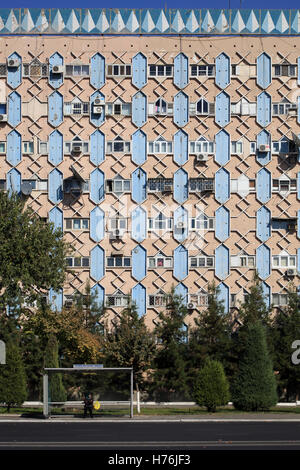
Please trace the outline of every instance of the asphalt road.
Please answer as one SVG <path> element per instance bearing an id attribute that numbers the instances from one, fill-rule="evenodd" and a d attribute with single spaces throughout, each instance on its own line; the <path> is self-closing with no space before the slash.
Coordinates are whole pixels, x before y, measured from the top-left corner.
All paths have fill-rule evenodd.
<path id="1" fill-rule="evenodd" d="M 143 450 L 160 451 L 167 450 L 178 451 L 227 449 L 252 450 L 300 450 L 300 422 L 204 422 L 145 422 L 141 423 L 115 422 L 117 423 L 96 421 L 72 422 L 56 422 L 51 420 L 39 422 L 0 422 L 0 451 L 5 450 L 118 450 Z"/>

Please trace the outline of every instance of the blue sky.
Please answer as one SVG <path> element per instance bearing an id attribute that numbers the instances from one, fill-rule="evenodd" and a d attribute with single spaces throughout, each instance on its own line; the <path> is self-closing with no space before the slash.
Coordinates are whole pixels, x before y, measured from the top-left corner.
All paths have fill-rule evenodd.
<path id="1" fill-rule="evenodd" d="M 170 1 L 166 0 L 153 0 L 149 1 L 127 0 L 116 0 L 113 2 L 106 0 L 99 1 L 93 0 L 43 0 L 42 2 L 39 0 L 15 0 L 12 5 L 13 8 L 35 8 L 58 8 L 142 8 L 172 8 L 229 8 L 229 4 L 232 9 L 241 7 L 246 9 L 259 8 L 299 8 L 299 1 L 291 0 L 286 4 L 278 0 L 266 0 L 263 2 L 260 0 L 242 0 L 242 4 L 239 0 L 228 0 L 224 1 L 218 0 L 208 0 L 205 2 L 201 2 L 194 0 L 174 0 Z"/>

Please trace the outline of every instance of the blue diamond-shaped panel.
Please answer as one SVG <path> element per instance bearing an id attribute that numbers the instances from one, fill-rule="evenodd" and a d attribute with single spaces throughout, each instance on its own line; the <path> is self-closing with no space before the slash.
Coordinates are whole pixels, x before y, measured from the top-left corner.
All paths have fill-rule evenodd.
<path id="1" fill-rule="evenodd" d="M 0 8 L 0 34 L 110 34 L 189 34 L 193 35 L 202 34 L 208 35 L 227 34 L 259 34 L 263 35 L 274 34 L 294 35 L 300 33 L 300 10 L 285 9 L 281 10 L 235 9 L 230 10 L 226 9 L 103 9 L 99 8 L 87 9 L 79 9 L 57 8 L 49 9 L 27 8 Z"/>

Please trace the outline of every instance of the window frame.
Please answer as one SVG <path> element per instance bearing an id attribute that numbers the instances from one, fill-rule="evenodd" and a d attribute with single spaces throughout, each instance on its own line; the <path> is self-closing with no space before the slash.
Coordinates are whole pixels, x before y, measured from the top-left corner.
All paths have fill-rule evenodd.
<path id="1" fill-rule="evenodd" d="M 71 218 L 65 218 L 64 220 L 64 224 L 65 230 L 69 231 L 73 230 L 77 231 L 82 230 L 89 230 L 90 226 L 90 222 L 89 218 L 84 218 L 75 217 Z M 78 228 L 74 226 L 74 221 L 80 221 L 80 227 Z M 71 221 L 72 223 L 72 227 L 70 228 L 67 227 L 67 221 Z M 87 227 L 83 227 L 83 221 L 87 221 Z"/>
<path id="2" fill-rule="evenodd" d="M 214 178 L 189 178 L 189 192 L 194 193 L 198 193 L 207 192 L 205 191 L 213 192 L 214 190 Z M 191 187 L 194 183 L 196 186 L 196 188 Z M 207 187 L 204 186 L 208 185 L 207 186 Z"/>
<path id="3" fill-rule="evenodd" d="M 190 64 L 190 77 L 193 78 L 201 76 L 210 77 L 215 77 L 215 64 Z"/>
<path id="4" fill-rule="evenodd" d="M 164 77 L 173 77 L 173 65 L 171 64 L 148 64 L 148 77 L 150 78 L 155 77 L 159 77 L 163 76 Z M 153 73 L 151 72 L 151 68 L 153 69 L 155 66 L 155 73 Z M 169 69 L 170 67 L 170 73 L 166 73 L 168 67 Z M 157 73 L 162 70 L 163 68 L 163 73 Z"/>
<path id="5" fill-rule="evenodd" d="M 89 77 L 90 75 L 90 65 L 88 64 L 66 64 L 65 67 L 65 71 L 64 73 L 65 77 Z M 81 73 L 78 73 L 74 74 L 74 68 L 76 67 L 80 67 L 81 69 Z M 83 69 L 83 67 L 88 68 L 88 73 L 82 73 Z M 72 68 L 72 73 L 68 73 L 68 70 L 71 66 Z"/>
<path id="6" fill-rule="evenodd" d="M 113 255 L 109 256 L 106 256 L 106 269 L 113 269 L 118 268 L 131 269 L 132 265 L 132 263 L 131 256 L 119 255 Z M 116 259 L 121 259 L 122 263 L 117 265 L 116 263 Z M 109 265 L 108 259 L 109 260 L 114 260 L 114 264 L 113 265 Z M 125 260 L 129 260 L 129 264 L 125 264 Z"/>
<path id="7" fill-rule="evenodd" d="M 173 179 L 171 178 L 148 178 L 147 183 L 147 190 L 150 194 L 151 193 L 172 192 L 173 190 Z M 171 187 L 171 190 L 167 189 L 166 190 L 166 186 L 167 188 Z M 153 189 L 154 184 L 155 185 L 155 189 Z"/>
<path id="8" fill-rule="evenodd" d="M 117 64 L 107 64 L 106 67 L 106 76 L 109 77 L 131 77 L 132 75 L 132 65 L 130 64 L 124 64 L 121 63 Z M 121 67 L 124 67 L 124 72 L 126 73 L 120 73 L 121 69 Z M 118 72 L 116 73 L 114 73 L 116 67 L 118 68 Z M 129 66 L 130 70 L 128 68 Z"/>
<path id="9" fill-rule="evenodd" d="M 282 255 L 284 254 L 280 254 L 278 255 L 272 255 L 272 269 L 297 269 L 297 255 L 292 255 L 288 254 Z M 285 258 L 287 258 L 287 265 L 283 265 L 281 260 Z M 274 263 L 274 259 L 277 258 L 278 258 L 278 265 L 275 265 Z M 294 264 L 291 264 L 291 259 L 294 259 Z"/>
<path id="10" fill-rule="evenodd" d="M 67 264 L 67 269 L 70 268 L 76 268 L 74 269 L 81 268 L 90 268 L 90 257 L 88 256 L 70 256 L 66 257 L 66 260 L 72 260 L 72 265 Z M 75 259 L 80 259 L 80 265 L 75 265 Z M 88 260 L 88 265 L 84 265 L 84 260 Z"/>
<path id="11" fill-rule="evenodd" d="M 214 256 L 204 255 L 199 255 L 195 256 L 189 256 L 189 269 L 202 269 L 200 268 L 214 269 L 215 265 L 215 258 Z M 192 260 L 196 260 L 196 265 L 192 264 Z M 204 264 L 202 264 L 201 265 L 200 260 L 204 260 Z M 207 262 L 210 260 L 211 260 L 211 262 Z"/>
<path id="12" fill-rule="evenodd" d="M 215 217 L 210 217 L 203 213 L 195 217 L 190 217 L 189 222 L 189 230 L 194 231 L 203 230 L 207 230 L 207 231 L 211 230 L 215 230 Z"/>
<path id="13" fill-rule="evenodd" d="M 173 258 L 172 256 L 168 256 L 161 254 L 155 254 L 157 255 L 147 257 L 147 265 L 148 269 L 173 269 Z M 158 263 L 158 260 L 162 260 L 163 264 L 159 265 Z M 151 266 L 150 260 L 154 260 L 154 267 L 152 264 Z M 169 261 L 168 266 L 167 264 L 167 260 Z"/>
<path id="14" fill-rule="evenodd" d="M 107 179 L 105 182 L 105 192 L 108 194 L 116 194 L 131 193 L 132 186 L 131 181 L 131 179 Z M 122 190 L 115 189 L 116 184 L 120 184 L 121 182 Z M 127 187 L 125 189 L 125 185 L 128 186 L 129 183 L 129 188 Z M 110 188 L 111 185 L 111 190 Z"/>

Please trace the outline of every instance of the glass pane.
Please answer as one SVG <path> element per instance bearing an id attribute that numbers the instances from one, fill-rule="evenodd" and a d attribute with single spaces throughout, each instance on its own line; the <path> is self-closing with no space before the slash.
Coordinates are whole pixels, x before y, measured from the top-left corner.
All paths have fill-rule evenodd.
<path id="1" fill-rule="evenodd" d="M 114 191 L 118 192 L 122 192 L 122 181 L 120 181 L 116 180 L 118 181 L 114 181 Z"/>
<path id="2" fill-rule="evenodd" d="M 155 76 L 156 74 L 156 66 L 154 65 L 150 65 L 150 76 Z"/>
<path id="3" fill-rule="evenodd" d="M 279 265 L 279 258 L 278 256 L 274 256 L 273 259 L 273 265 L 274 267 L 278 267 Z"/>
<path id="4" fill-rule="evenodd" d="M 119 229 L 126 229 L 126 219 L 119 219 Z"/>
<path id="5" fill-rule="evenodd" d="M 5 142 L 0 142 L 0 153 L 5 153 Z"/>
<path id="6" fill-rule="evenodd" d="M 81 222 L 80 219 L 74 219 L 73 222 L 73 228 L 76 229 L 80 229 L 81 224 L 79 223 Z"/>
<path id="7" fill-rule="evenodd" d="M 116 256 L 115 259 L 115 266 L 117 267 L 121 267 L 123 263 L 122 262 L 123 259 L 122 256 Z"/>
<path id="8" fill-rule="evenodd" d="M 72 229 L 72 219 L 66 219 L 65 223 L 66 221 L 66 229 Z"/>
<path id="9" fill-rule="evenodd" d="M 68 267 L 72 267 L 73 265 L 73 258 L 69 257 L 68 258 L 67 256 L 66 261 Z"/>
<path id="10" fill-rule="evenodd" d="M 281 256 L 281 266 L 283 267 L 287 267 L 288 265 L 288 257 L 286 256 Z"/>
<path id="11" fill-rule="evenodd" d="M 124 183 L 124 191 L 130 191 L 130 182 L 129 180 L 125 180 Z"/>
<path id="12" fill-rule="evenodd" d="M 113 267 L 114 265 L 114 258 L 112 257 L 108 257 L 107 260 L 107 266 L 109 267 Z"/>
<path id="13" fill-rule="evenodd" d="M 85 267 L 89 267 L 89 258 L 87 257 L 83 257 L 82 260 L 82 266 Z"/>
<path id="14" fill-rule="evenodd" d="M 88 229 L 89 227 L 89 220 L 87 219 L 82 219 L 82 228 L 84 229 Z"/>
<path id="15" fill-rule="evenodd" d="M 151 257 L 150 259 L 149 257 L 149 266 L 150 268 L 155 267 L 155 258 Z"/>
<path id="16" fill-rule="evenodd" d="M 74 266 L 79 267 L 81 266 L 81 259 L 80 257 L 76 257 L 75 259 L 74 257 Z"/>
<path id="17" fill-rule="evenodd" d="M 129 267 L 131 266 L 131 259 L 129 257 L 125 257 L 124 260 L 124 266 Z"/>
<path id="18" fill-rule="evenodd" d="M 295 267 L 296 265 L 296 257 L 292 256 L 290 256 L 290 260 L 289 264 L 290 266 Z"/>

